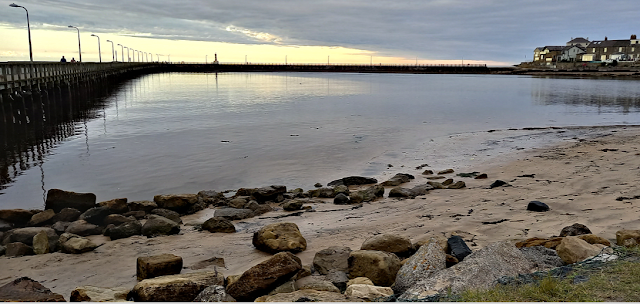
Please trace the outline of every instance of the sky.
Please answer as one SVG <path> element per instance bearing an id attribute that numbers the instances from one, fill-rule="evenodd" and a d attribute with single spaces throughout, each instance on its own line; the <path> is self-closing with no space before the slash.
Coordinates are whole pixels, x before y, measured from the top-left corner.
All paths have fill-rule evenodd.
<path id="1" fill-rule="evenodd" d="M 180 1 L 154 0 L 15 0 L 16 4 L 23 6 L 29 11 L 34 61 L 58 61 L 61 56 L 78 59 L 78 32 L 71 25 L 79 28 L 83 62 L 99 61 L 98 39 L 100 43 L 102 61 L 112 61 L 116 50 L 120 61 L 128 52 L 117 44 L 153 55 L 155 60 L 178 62 L 210 62 L 217 53 L 219 62 L 368 64 L 372 63 L 395 64 L 487 64 L 491 66 L 507 66 L 531 60 L 536 46 L 563 45 L 572 38 L 583 37 L 591 40 L 628 39 L 632 33 L 640 35 L 640 6 L 636 0 L 565 0 L 553 1 L 531 0 L 247 0 L 184 0 Z M 14 1 L 0 0 L 0 62 L 30 60 L 25 10 L 8 6 Z"/>

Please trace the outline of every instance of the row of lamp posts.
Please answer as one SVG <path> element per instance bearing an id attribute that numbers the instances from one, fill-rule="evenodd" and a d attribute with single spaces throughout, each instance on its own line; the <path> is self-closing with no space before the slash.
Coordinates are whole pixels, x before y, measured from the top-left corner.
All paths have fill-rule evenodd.
<path id="1" fill-rule="evenodd" d="M 123 49 L 127 48 L 128 61 L 131 61 L 131 57 L 129 55 L 129 50 L 134 51 L 134 62 L 136 57 L 136 51 L 137 53 L 138 62 L 140 62 L 142 54 L 142 61 L 144 61 L 146 55 L 146 61 L 149 62 L 149 55 L 150 53 L 153 61 L 153 53 L 144 52 L 137 50 L 131 49 L 127 47 L 120 44 L 116 44 L 122 47 L 122 62 L 124 62 L 124 53 Z M 25 7 L 13 3 L 9 5 L 11 7 L 22 8 L 26 11 L 28 32 L 29 43 L 30 61 L 33 62 L 33 56 L 31 39 L 29 18 L 28 11 Z M 77 29 L 78 39 L 79 62 L 82 62 L 80 33 L 79 28 L 69 25 L 68 28 L 73 28 Z M 99 61 L 102 62 L 101 55 L 100 36 L 91 33 L 91 36 L 97 37 L 98 41 L 99 55 Z M 115 57 L 114 42 L 110 40 L 106 40 L 112 44 L 112 60 L 117 61 Z M 161 54 L 156 54 L 159 62 L 159 56 L 165 56 Z"/>

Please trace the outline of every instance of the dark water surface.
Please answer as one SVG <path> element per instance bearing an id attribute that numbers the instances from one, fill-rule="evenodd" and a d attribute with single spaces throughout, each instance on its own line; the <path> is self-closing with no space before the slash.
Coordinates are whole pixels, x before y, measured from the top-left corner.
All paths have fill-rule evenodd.
<path id="1" fill-rule="evenodd" d="M 0 208 L 42 208 L 44 191 L 52 188 L 95 193 L 100 201 L 122 197 L 132 200 L 151 200 L 155 194 L 195 193 L 201 190 L 221 190 L 278 184 L 309 189 L 317 182 L 325 183 L 349 175 L 380 176 L 389 163 L 396 162 L 396 168 L 405 160 L 446 164 L 445 158 L 461 157 L 470 151 L 446 147 L 452 141 L 466 141 L 469 149 L 482 150 L 477 143 L 489 140 L 483 135 L 473 141 L 459 137 L 487 130 L 530 127 L 640 124 L 640 82 L 632 80 L 534 78 L 526 76 L 292 73 L 175 74 L 149 75 L 130 81 L 105 98 L 92 112 L 65 129 L 69 133 L 40 155 L 5 159 L 4 188 L 0 197 Z"/>

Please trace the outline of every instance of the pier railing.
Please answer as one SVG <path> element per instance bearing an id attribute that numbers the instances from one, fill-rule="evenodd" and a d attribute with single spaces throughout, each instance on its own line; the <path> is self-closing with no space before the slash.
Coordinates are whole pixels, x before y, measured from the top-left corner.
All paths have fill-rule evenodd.
<path id="1" fill-rule="evenodd" d="M 16 89 L 22 87 L 28 87 L 48 83 L 52 83 L 56 84 L 81 80 L 89 80 L 97 75 L 106 76 L 153 67 L 159 65 L 155 63 L 126 63 L 122 62 L 100 63 L 70 63 L 48 62 L 7 62 L 5 63 L 0 63 L 0 91 Z"/>

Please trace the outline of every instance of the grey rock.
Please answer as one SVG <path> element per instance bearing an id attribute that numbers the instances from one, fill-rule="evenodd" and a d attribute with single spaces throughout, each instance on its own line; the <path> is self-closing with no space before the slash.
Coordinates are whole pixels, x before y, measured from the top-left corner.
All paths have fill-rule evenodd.
<path id="1" fill-rule="evenodd" d="M 435 239 L 425 246 L 421 246 L 419 250 L 405 262 L 398 272 L 396 278 L 395 283 L 392 288 L 396 294 L 401 294 L 414 285 L 418 281 L 430 277 L 435 273 L 446 268 L 446 255 L 438 243 Z"/>
<path id="2" fill-rule="evenodd" d="M 202 225 L 202 229 L 206 230 L 213 233 L 217 232 L 228 233 L 232 233 L 236 231 L 235 227 L 231 221 L 225 218 L 219 217 L 213 217 L 205 221 Z"/>
<path id="3" fill-rule="evenodd" d="M 464 261 L 446 269 L 440 271 L 425 279 L 420 280 L 398 298 L 399 301 L 409 301 L 419 299 L 438 294 L 450 292 L 456 294 L 468 289 L 488 289 L 495 285 L 497 279 L 504 276 L 515 276 L 519 274 L 528 273 L 535 269 L 534 265 L 512 244 L 508 241 L 491 244 L 480 250 L 468 256 Z"/>
<path id="4" fill-rule="evenodd" d="M 129 217 L 119 214 L 112 214 L 108 216 L 107 216 L 104 221 L 104 225 L 107 226 L 111 224 L 118 226 L 127 222 L 135 221 L 137 220 L 133 217 Z"/>
<path id="5" fill-rule="evenodd" d="M 349 267 L 349 278 L 363 277 L 367 277 L 377 286 L 389 287 L 394 283 L 397 274 L 401 266 L 401 262 L 397 256 L 391 253 L 382 251 L 362 250 L 351 251 L 348 261 Z"/>
<path id="6" fill-rule="evenodd" d="M 156 215 L 152 215 L 144 224 L 141 231 L 143 236 L 151 237 L 161 235 L 167 235 L 178 234 L 180 231 L 180 227 L 178 223 L 169 219 Z"/>
<path id="7" fill-rule="evenodd" d="M 52 220 L 54 223 L 59 222 L 73 222 L 79 219 L 80 215 L 83 213 L 78 210 L 73 208 L 63 208 L 59 213 L 55 214 L 55 215 Z"/>
<path id="8" fill-rule="evenodd" d="M 268 212 L 273 211 L 273 209 L 270 205 L 266 204 L 261 204 L 263 205 L 258 205 L 258 207 L 254 209 L 249 209 L 253 211 L 253 216 L 258 216 L 264 214 Z M 251 203 L 250 201 L 249 205 Z M 251 201 L 254 202 L 256 201 Z"/>
<path id="9" fill-rule="evenodd" d="M 320 189 L 309 190 L 309 195 L 310 193 L 311 197 L 325 198 L 334 198 L 336 194 L 332 188 L 318 188 Z"/>
<path id="10" fill-rule="evenodd" d="M 300 290 L 309 289 L 320 291 L 326 291 L 339 293 L 340 291 L 333 283 L 329 281 L 323 276 L 307 276 L 300 279 L 296 280 L 295 284 L 296 290 Z"/>
<path id="11" fill-rule="evenodd" d="M 333 270 L 331 270 L 326 276 L 325 278 L 336 286 L 340 291 L 340 292 L 344 292 L 346 290 L 348 281 L 349 281 L 348 275 L 343 271 Z"/>
<path id="12" fill-rule="evenodd" d="M 107 201 L 100 202 L 98 205 L 102 207 L 106 207 L 110 209 L 111 213 L 120 214 L 130 211 L 129 207 L 127 203 L 127 198 L 116 198 L 118 199 L 114 199 Z"/>
<path id="13" fill-rule="evenodd" d="M 48 189 L 45 205 L 45 209 L 53 209 L 56 213 L 60 211 L 65 208 L 73 208 L 79 210 L 80 212 L 84 212 L 96 206 L 96 198 L 95 194 L 91 193 L 79 193 L 57 189 Z"/>
<path id="14" fill-rule="evenodd" d="M 463 261 L 465 257 L 472 253 L 471 249 L 468 247 L 462 237 L 456 235 L 452 235 L 447 241 L 450 252 L 450 254 L 454 257 L 459 261 Z"/>
<path id="15" fill-rule="evenodd" d="M 84 220 L 80 220 L 73 222 L 69 225 L 65 231 L 67 233 L 75 234 L 81 236 L 95 235 L 99 235 L 103 233 L 103 229 L 97 225 L 91 224 Z"/>
<path id="16" fill-rule="evenodd" d="M 372 250 L 383 251 L 393 253 L 399 256 L 404 257 L 409 256 L 413 247 L 410 239 L 406 237 L 398 235 L 392 234 L 378 234 L 380 235 L 375 235 L 365 240 L 361 246 L 361 250 Z"/>
<path id="17" fill-rule="evenodd" d="M 528 211 L 543 212 L 549 211 L 550 209 L 548 205 L 542 202 L 538 201 L 532 201 L 527 205 L 527 209 Z"/>
<path id="18" fill-rule="evenodd" d="M 80 215 L 79 220 L 84 220 L 89 223 L 100 226 L 105 226 L 104 223 L 105 218 L 113 212 L 107 207 L 95 207 L 89 209 Z"/>
<path id="19" fill-rule="evenodd" d="M 249 218 L 254 216 L 254 212 L 252 210 L 248 209 L 222 208 L 224 209 L 217 209 L 214 214 L 215 217 L 221 217 L 226 218 L 230 220 L 239 220 Z"/>
<path id="20" fill-rule="evenodd" d="M 389 193 L 389 197 L 408 198 L 414 197 L 412 192 L 411 189 L 400 187 L 394 187 L 396 188 L 392 188 Z"/>
<path id="21" fill-rule="evenodd" d="M 302 209 L 302 208 L 304 201 L 298 199 L 294 199 L 286 202 L 282 205 L 284 210 L 287 211 L 296 211 Z"/>
<path id="22" fill-rule="evenodd" d="M 356 203 L 356 204 L 364 202 L 369 202 L 381 197 L 383 197 L 385 190 L 383 186 L 378 185 L 374 185 L 366 189 L 350 193 L 350 198 L 352 203 Z"/>
<path id="23" fill-rule="evenodd" d="M 315 254 L 313 262 L 313 266 L 317 272 L 324 275 L 329 273 L 333 270 L 338 271 L 342 271 L 347 272 L 349 267 L 348 262 L 349 256 L 352 250 L 348 247 L 340 247 L 336 246 L 334 247 L 330 247 L 319 251 Z"/>
<path id="24" fill-rule="evenodd" d="M 4 220 L 0 220 L 0 232 L 9 231 L 7 230 L 13 229 L 13 224 L 9 222 Z M 0 236 L 0 240 L 2 239 Z"/>
<path id="25" fill-rule="evenodd" d="M 53 224 L 52 218 L 55 216 L 55 212 L 51 209 L 48 209 L 44 211 L 33 215 L 27 225 L 35 227 L 40 226 L 50 225 Z"/>
<path id="26" fill-rule="evenodd" d="M 54 229 L 57 234 L 61 234 L 65 232 L 71 223 L 72 222 L 65 222 L 59 221 L 52 225 L 51 228 Z"/>
<path id="27" fill-rule="evenodd" d="M 153 210 L 152 209 L 151 214 L 153 214 L 158 215 L 171 220 L 177 223 L 177 224 L 181 224 L 182 222 L 181 217 L 180 219 L 180 214 L 174 211 L 168 209 L 158 208 Z"/>
<path id="28" fill-rule="evenodd" d="M 69 254 L 80 254 L 88 252 L 93 250 L 99 246 L 88 239 L 74 234 L 69 233 L 65 233 L 60 236 L 60 240 L 61 252 Z"/>
<path id="29" fill-rule="evenodd" d="M 218 206 L 222 206 L 227 204 L 227 200 L 228 200 L 224 195 L 223 193 L 212 190 L 206 190 L 198 192 L 197 197 L 199 201 L 203 202 L 208 205 Z"/>
<path id="30" fill-rule="evenodd" d="M 547 248 L 543 246 L 535 246 L 531 247 L 524 247 L 519 249 L 527 259 L 532 262 L 538 271 L 543 271 L 551 269 L 558 267 L 563 266 L 563 262 L 555 250 Z"/>
<path id="31" fill-rule="evenodd" d="M 21 277 L 0 287 L 0 302 L 66 302 L 63 296 L 52 292 L 41 284 L 27 277 Z"/>
<path id="32" fill-rule="evenodd" d="M 6 251 L 6 246 L 4 246 L 0 245 L 0 256 L 5 255 Z"/>
<path id="33" fill-rule="evenodd" d="M 351 203 L 349 196 L 348 196 L 343 193 L 338 193 L 335 197 L 333 203 L 339 205 L 347 205 Z"/>
<path id="34" fill-rule="evenodd" d="M 447 189 L 461 189 L 466 187 L 466 183 L 463 181 L 460 181 L 456 182 L 447 186 Z"/>
<path id="35" fill-rule="evenodd" d="M 135 220 L 134 221 L 130 221 L 109 229 L 109 236 L 111 240 L 115 240 L 119 239 L 126 238 L 136 235 L 142 235 L 142 225 L 139 221 Z"/>
<path id="36" fill-rule="evenodd" d="M 243 207 L 252 199 L 248 196 L 239 196 L 232 199 L 230 199 L 226 205 L 232 208 L 241 209 L 245 208 Z"/>
<path id="37" fill-rule="evenodd" d="M 123 216 L 128 217 L 134 217 L 134 218 L 139 220 L 145 218 L 146 214 L 146 212 L 144 211 L 138 210 L 140 211 L 130 211 L 126 213 L 123 214 Z"/>
<path id="38" fill-rule="evenodd" d="M 0 211 L 0 220 L 11 223 L 13 227 L 20 228 L 18 227 L 23 227 L 28 223 L 32 216 L 41 210 L 35 210 L 13 209 L 4 209 Z"/>
<path id="39" fill-rule="evenodd" d="M 224 286 L 217 285 L 213 285 L 206 288 L 192 301 L 197 302 L 235 302 L 235 299 L 226 293 Z"/>
<path id="40" fill-rule="evenodd" d="M 51 251 L 56 251 L 59 236 L 57 234 L 53 229 L 45 227 L 28 227 L 26 228 L 20 228 L 8 231 L 4 237 L 3 242 L 5 245 L 9 243 L 16 242 L 20 242 L 30 246 L 33 245 L 33 237 L 41 231 L 45 231 L 49 240 L 49 246 Z"/>
<path id="41" fill-rule="evenodd" d="M 338 185 L 333 188 L 334 193 L 333 195 L 334 197 L 341 193 L 347 195 L 347 197 L 350 193 L 350 191 L 348 187 L 344 185 Z"/>

